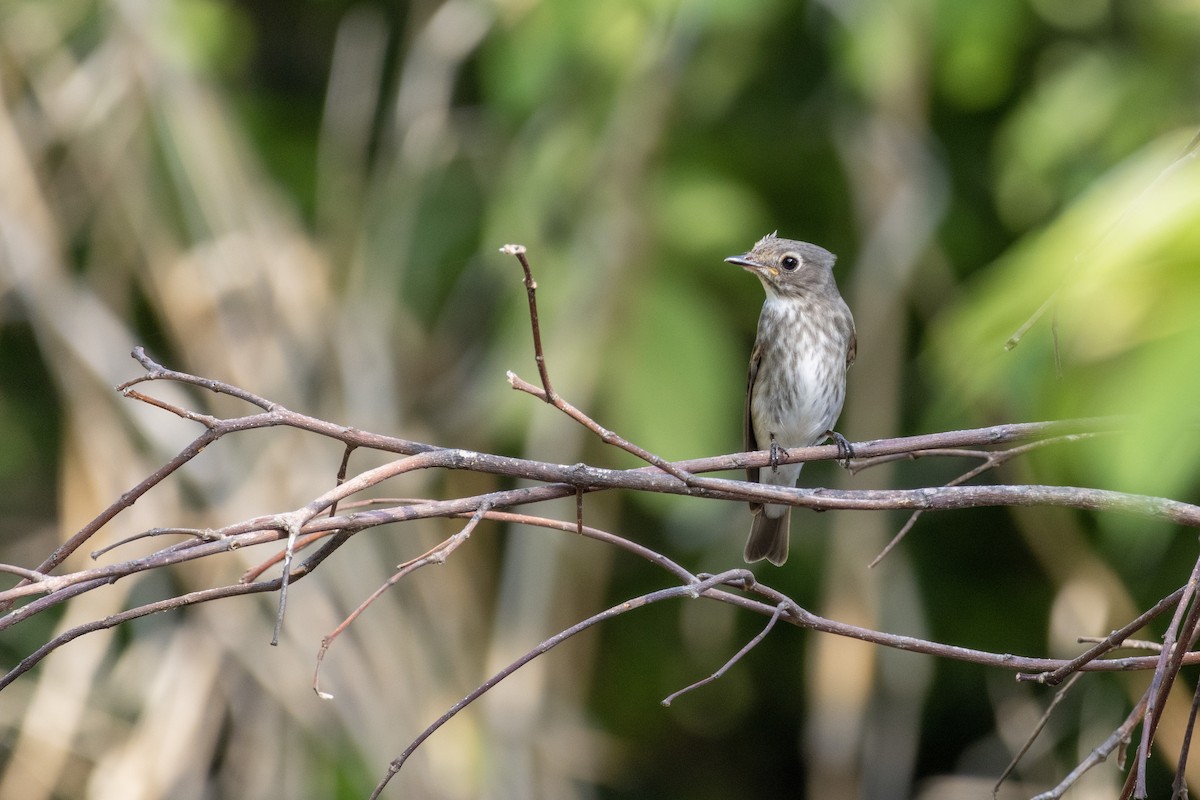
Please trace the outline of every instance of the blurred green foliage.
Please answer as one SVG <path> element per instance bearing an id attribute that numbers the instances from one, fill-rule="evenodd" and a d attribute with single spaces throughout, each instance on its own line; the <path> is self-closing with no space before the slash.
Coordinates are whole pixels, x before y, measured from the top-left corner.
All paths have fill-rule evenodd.
<path id="1" fill-rule="evenodd" d="M 1019 420 L 1121 414 L 1129 433 L 1042 452 L 995 479 L 1080 484 L 1196 501 L 1200 458 L 1193 400 L 1200 391 L 1200 236 L 1195 111 L 1200 94 L 1200 6 L 1176 0 L 921 0 L 793 3 L 775 0 L 416 0 L 412 2 L 10 0 L 0 6 L 0 85 L 6 105 L 4 175 L 30 177 L 30 201 L 9 178 L 0 264 L 0 505 L 16 532 L 2 560 L 31 566 L 102 500 L 73 505 L 72 458 L 92 461 L 78 403 L 134 372 L 112 366 L 130 341 L 148 341 L 182 368 L 211 374 L 315 415 L 447 445 L 619 467 L 634 463 L 504 384 L 504 370 L 535 376 L 518 267 L 495 250 L 509 240 L 527 244 L 537 279 L 554 388 L 609 427 L 668 459 L 739 450 L 742 396 L 761 288 L 723 260 L 773 229 L 839 252 L 837 278 L 859 319 L 860 351 L 844 431 L 852 440 Z M 891 667 L 857 648 L 842 672 L 866 674 L 857 694 L 829 691 L 811 636 L 779 629 L 719 681 L 660 709 L 657 700 L 715 669 L 763 624 L 725 611 L 664 606 L 637 613 L 545 657 L 553 674 L 537 723 L 517 732 L 487 716 L 411 781 L 437 796 L 722 797 L 935 797 L 954 776 L 991 788 L 1031 708 L 1049 699 L 959 664 Z M 858 518 L 797 514 L 793 563 L 761 577 L 817 611 L 981 649 L 1055 655 L 1064 634 L 1053 622 L 1081 583 L 1103 588 L 1090 635 L 1102 635 L 1185 580 L 1195 539 L 1160 525 L 1094 515 L 986 511 L 925 516 L 898 553 L 872 574 L 839 547 L 882 545 Z M 477 558 L 500 587 L 478 614 L 491 626 L 463 651 L 444 696 L 457 697 L 509 657 L 598 608 L 661 586 L 664 575 L 586 542 L 537 547 L 549 535 L 515 528 Z M 588 501 L 589 520 L 658 548 L 698 571 L 735 566 L 748 520 L 743 508 L 658 497 Z M 322 727 L 311 792 L 355 796 L 376 777 L 377 749 L 395 754 L 445 705 L 405 705 L 377 686 L 345 707 L 403 706 L 393 730 Z M 1027 773 L 1032 793 L 1063 776 L 1125 713 L 1080 732 L 1087 709 L 1076 704 Z M 944 464 L 919 462 L 886 474 L 897 485 L 941 484 L 957 473 Z M 57 294 L 46 295 L 46 268 L 17 243 L 45 219 Z M 122 335 L 67 330 L 97 307 Z M 1095 678 L 1108 701 L 1140 684 Z M 1048 300 L 1044 313 L 1010 352 L 1003 345 Z M 831 707 L 849 721 L 835 731 L 812 722 Z M 453 787 L 439 782 L 458 757 L 471 766 Z M 806 469 L 802 483 L 844 480 L 819 466 Z M 861 598 L 837 570 L 848 569 L 873 588 Z M 279 772 L 302 758 L 280 745 Z M 427 608 L 429 636 L 445 619 Z"/>

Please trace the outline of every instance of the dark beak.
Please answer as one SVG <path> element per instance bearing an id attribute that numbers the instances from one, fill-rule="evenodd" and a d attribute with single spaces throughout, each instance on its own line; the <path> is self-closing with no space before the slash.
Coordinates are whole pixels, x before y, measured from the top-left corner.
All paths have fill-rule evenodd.
<path id="1" fill-rule="evenodd" d="M 769 273 L 772 275 L 777 275 L 778 271 L 750 258 L 750 253 L 728 257 L 723 261 L 740 266 L 747 270 L 758 274 L 765 273 Z"/>

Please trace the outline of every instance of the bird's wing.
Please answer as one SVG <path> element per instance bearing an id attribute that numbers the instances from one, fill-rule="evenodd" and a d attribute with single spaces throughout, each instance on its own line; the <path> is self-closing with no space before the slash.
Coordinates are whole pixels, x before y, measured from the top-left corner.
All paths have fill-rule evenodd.
<path id="1" fill-rule="evenodd" d="M 756 341 L 750 358 L 744 414 L 744 446 L 746 451 L 754 451 L 759 449 L 754 430 L 751 410 L 752 398 L 762 356 L 762 346 Z M 757 482 L 759 478 L 759 468 L 753 467 L 747 469 L 748 480 Z M 751 503 L 752 508 L 759 504 Z"/>
<path id="2" fill-rule="evenodd" d="M 854 362 L 856 358 L 857 344 L 857 338 L 856 331 L 852 329 L 846 357 L 846 367 L 849 368 Z"/>

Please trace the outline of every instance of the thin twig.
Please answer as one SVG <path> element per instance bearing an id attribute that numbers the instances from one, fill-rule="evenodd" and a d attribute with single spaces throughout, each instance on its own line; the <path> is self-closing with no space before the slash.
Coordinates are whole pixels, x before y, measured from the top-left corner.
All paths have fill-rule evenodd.
<path id="1" fill-rule="evenodd" d="M 600 425 L 577 408 L 559 396 L 554 395 L 551 404 L 594 433 L 607 444 L 615 446 L 631 454 L 671 475 L 686 484 L 694 484 L 696 479 L 677 464 L 669 462 L 620 436 L 614 432 Z M 548 397 L 545 391 L 524 380 L 509 370 L 507 377 L 510 384 L 514 389 L 525 392 L 541 399 Z"/>
<path id="2" fill-rule="evenodd" d="M 339 500 L 392 477 L 420 468 L 423 462 L 431 458 L 433 454 L 425 453 L 397 460 L 365 472 L 348 481 L 340 479 L 334 489 L 315 499 L 302 509 L 288 514 L 278 515 L 277 519 L 287 533 L 287 538 L 282 567 L 282 580 L 276 622 L 271 644 L 277 644 L 285 615 L 289 573 L 295 549 L 304 525 L 321 513 L 334 507 Z M 348 459 L 350 452 L 348 448 L 342 463 Z"/>
<path id="3" fill-rule="evenodd" d="M 1121 628 L 1112 632 L 1106 637 L 1098 641 L 1096 645 L 1051 672 L 1041 672 L 1034 674 L 1018 673 L 1016 677 L 1018 681 L 1032 681 L 1050 685 L 1057 685 L 1068 675 L 1110 651 L 1125 644 L 1128 637 L 1144 627 L 1167 610 L 1178 603 L 1185 590 L 1181 587 L 1160 600 L 1151 608 Z"/>
<path id="4" fill-rule="evenodd" d="M 143 605 L 74 627 L 55 637 L 27 656 L 0 678 L 0 691 L 34 667 L 52 652 L 79 637 L 89 633 L 114 627 L 144 616 L 198 603 L 246 594 L 272 591 L 278 587 L 279 579 L 262 583 L 250 584 L 238 584 L 202 590 Z M 95 584 L 81 584 L 71 588 L 73 595 L 95 588 Z"/>
<path id="5" fill-rule="evenodd" d="M 489 510 L 487 505 L 483 504 L 476 510 L 467 523 L 460 531 L 420 556 L 399 565 L 393 575 L 367 598 L 329 634 L 323 638 L 317 655 L 313 681 L 313 690 L 322 699 L 332 699 L 333 695 L 322 691 L 319 686 L 319 675 L 324 658 L 333 642 L 372 604 L 389 589 L 401 580 L 417 570 L 428 565 L 443 563 L 448 556 L 470 537 L 473 531 Z"/>
<path id="6" fill-rule="evenodd" d="M 1054 694 L 1050 702 L 1035 726 L 999 777 L 993 787 L 993 799 L 997 796 L 1002 785 L 1007 779 L 1044 729 L 1050 718 L 1055 708 L 1059 705 L 1083 673 L 1076 673 L 1061 687 Z"/>
<path id="7" fill-rule="evenodd" d="M 686 597 L 694 597 L 708 589 L 723 584 L 742 585 L 746 580 L 753 581 L 753 577 L 747 570 L 737 569 L 711 576 L 696 584 L 670 587 L 636 597 L 611 607 L 580 622 L 547 639 L 498 672 L 449 709 L 445 713 L 418 735 L 390 765 L 386 774 L 369 797 L 375 800 L 416 749 L 444 724 L 477 699 L 503 680 L 534 659 L 577 634 L 595 625 L 636 609 L 661 601 Z"/>
<path id="8" fill-rule="evenodd" d="M 1187 650 L 1191 644 L 1197 620 L 1200 616 L 1200 604 L 1195 603 L 1195 596 L 1200 577 L 1200 559 L 1198 559 L 1178 601 L 1175 613 L 1163 638 L 1163 647 L 1147 693 L 1147 704 L 1134 770 L 1134 796 L 1140 798 L 1146 797 L 1146 774 L 1151 743 L 1159 721 L 1166 696 L 1177 674 Z"/>
<path id="9" fill-rule="evenodd" d="M 44 573 L 14 565 L 0 563 L 0 572 L 10 573 L 24 578 L 27 583 L 35 583 L 47 580 L 50 576 Z"/>
<path id="10" fill-rule="evenodd" d="M 291 567 L 295 551 L 296 542 L 300 534 L 301 520 L 288 514 L 286 528 L 287 535 L 280 584 L 280 589 L 275 624 L 270 642 L 271 646 L 277 646 L 284 622 L 291 571 Z"/>
<path id="11" fill-rule="evenodd" d="M 684 694 L 713 682 L 721 677 L 735 664 L 763 640 L 769 633 L 788 606 L 782 603 L 776 607 L 776 612 L 771 616 L 763 629 L 718 669 L 707 677 L 676 691 L 669 695 L 660 702 L 662 706 L 669 707 L 676 698 Z"/>
<path id="12" fill-rule="evenodd" d="M 124 538 L 91 552 L 90 557 L 94 560 L 109 552 L 132 542 L 148 538 L 171 535 L 179 535 L 186 536 L 198 541 L 212 541 L 216 536 L 211 530 L 191 528 L 173 527 L 166 527 L 162 528 L 153 528 Z"/>
<path id="13" fill-rule="evenodd" d="M 576 512 L 577 532 L 582 536 L 584 529 L 584 491 L 582 487 L 576 487 Z"/>
<path id="14" fill-rule="evenodd" d="M 40 647 L 7 672 L 0 680 L 1 691 L 19 677 L 30 670 L 54 650 L 85 634 L 113 627 L 138 618 L 186 606 L 240 595 L 273 591 L 279 588 L 282 582 L 280 577 L 272 580 L 256 583 L 244 583 L 201 590 L 147 604 L 71 628 Z M 308 574 L 343 542 L 334 539 L 292 572 L 292 579 L 298 580 Z M 75 584 L 62 591 L 59 600 L 80 594 L 106 584 L 107 581 L 100 580 L 87 583 Z"/>
<path id="15" fill-rule="evenodd" d="M 1020 325 L 1004 344 L 1004 349 L 1009 352 L 1016 347 L 1027 333 L 1056 302 L 1061 286 L 1054 290 L 1030 317 Z"/>
<path id="16" fill-rule="evenodd" d="M 340 486 L 345 483 L 348 472 L 349 462 L 352 454 L 357 447 L 356 445 L 349 443 L 345 446 L 342 460 L 340 464 L 335 483 L 336 486 Z M 335 515 L 338 507 L 338 502 L 336 499 L 330 506 L 328 513 L 329 517 Z"/>
<path id="17" fill-rule="evenodd" d="M 1162 651 L 1162 643 L 1145 640 L 1127 639 L 1119 644 L 1120 649 L 1146 650 L 1158 653 Z M 1082 637 L 1077 637 L 1077 642 L 1082 643 L 1091 643 L 1095 644 L 1108 642 L 1107 637 Z"/>
<path id="18" fill-rule="evenodd" d="M 192 459 L 221 435 L 210 429 L 207 430 L 162 467 L 157 470 L 115 501 L 96 517 L 66 541 L 54 549 L 48 557 L 35 568 L 36 573 L 50 573 L 105 525 L 125 509 L 131 506 L 148 491 L 172 474 L 180 467 Z M 7 611 L 12 607 L 10 600 L 0 600 L 0 611 Z"/>
<path id="19" fill-rule="evenodd" d="M 870 458 L 854 458 L 847 469 L 850 474 L 855 475 L 874 467 L 899 461 L 913 461 L 933 457 L 987 459 L 994 451 L 972 448 L 949 448 L 940 448 L 910 451 L 877 456 Z"/>
<path id="20" fill-rule="evenodd" d="M 1191 742 L 1194 734 L 1197 716 L 1200 711 L 1200 685 L 1194 691 L 1188 720 L 1177 761 L 1172 787 L 1172 800 L 1188 800 L 1188 791 L 1186 779 L 1186 770 Z"/>
<path id="21" fill-rule="evenodd" d="M 508 379 L 513 388 L 529 393 L 554 406 L 596 434 L 606 443 L 620 448 L 659 468 L 686 483 L 691 482 L 692 476 L 675 465 L 626 440 L 613 432 L 601 426 L 581 411 L 556 394 L 551 385 L 540 333 L 540 327 L 536 301 L 536 282 L 533 278 L 531 267 L 526 255 L 526 247 L 518 244 L 506 244 L 499 249 L 503 254 L 516 256 L 522 267 L 527 294 L 535 358 L 542 385 L 541 391 L 524 381 L 511 371 L 507 373 Z"/>
<path id="22" fill-rule="evenodd" d="M 984 459 L 982 463 L 942 485 L 947 486 L 961 485 L 988 471 L 997 468 L 1013 458 L 1042 447 L 1084 440 L 1098 436 L 1102 432 L 1087 432 L 1055 436 L 997 451 L 951 449 L 935 451 L 926 451 L 926 454 L 947 455 L 945 454 L 968 455 Z M 868 566 L 873 569 L 897 546 L 912 529 L 925 511 L 919 508 L 912 513 L 906 522 Z"/>
<path id="23" fill-rule="evenodd" d="M 220 381 L 173 370 L 165 367 L 152 359 L 140 345 L 133 349 L 131 356 L 146 370 L 145 374 L 119 385 L 116 390 L 127 395 L 131 387 L 144 382 L 160 380 L 166 380 L 200 387 L 216 394 L 224 394 L 242 400 L 267 412 L 271 412 L 279 408 L 278 404 L 257 395 L 242 388 Z"/>
<path id="24" fill-rule="evenodd" d="M 1146 696 L 1144 695 L 1138 704 L 1134 707 L 1120 726 L 1102 743 L 1094 749 L 1053 789 L 1035 796 L 1032 800 L 1058 800 L 1091 768 L 1105 761 L 1117 748 L 1130 741 L 1133 730 L 1141 720 L 1145 710 Z"/>
<path id="25" fill-rule="evenodd" d="M 539 318 L 537 310 L 536 297 L 537 284 L 533 277 L 531 267 L 527 259 L 525 246 L 518 244 L 507 244 L 500 247 L 500 252 L 509 255 L 515 256 L 522 267 L 524 275 L 524 284 L 526 288 L 532 332 L 535 359 L 544 392 L 544 401 L 553 404 L 556 397 L 551 385 L 541 339 Z"/>

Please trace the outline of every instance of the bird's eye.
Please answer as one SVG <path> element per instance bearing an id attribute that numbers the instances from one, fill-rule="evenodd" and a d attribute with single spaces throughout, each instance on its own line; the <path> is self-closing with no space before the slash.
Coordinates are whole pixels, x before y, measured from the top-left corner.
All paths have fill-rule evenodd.
<path id="1" fill-rule="evenodd" d="M 781 264 L 784 269 L 788 271 L 794 271 L 799 266 L 800 262 L 796 256 L 788 254 L 781 259 Z"/>

